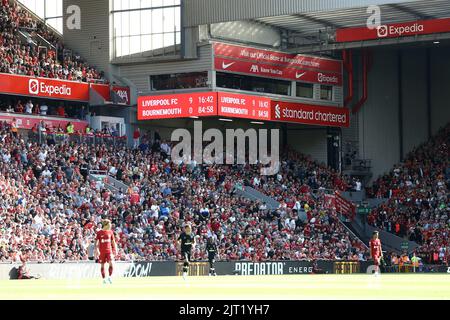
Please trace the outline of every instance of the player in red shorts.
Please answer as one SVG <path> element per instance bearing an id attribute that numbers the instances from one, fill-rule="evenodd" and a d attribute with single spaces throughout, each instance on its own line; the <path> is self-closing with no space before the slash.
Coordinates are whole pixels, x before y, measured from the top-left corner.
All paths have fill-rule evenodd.
<path id="1" fill-rule="evenodd" d="M 102 222 L 103 229 L 97 232 L 96 239 L 96 259 L 101 265 L 101 272 L 104 284 L 108 283 L 112 283 L 111 277 L 113 273 L 113 265 L 114 255 L 116 255 L 117 249 L 114 234 L 111 228 L 111 221 L 105 218 Z M 106 279 L 104 264 L 109 263 L 109 277 Z"/>
<path id="2" fill-rule="evenodd" d="M 374 231 L 373 234 L 372 238 L 369 243 L 370 249 L 370 255 L 373 260 L 376 267 L 375 271 L 375 275 L 378 276 L 380 273 L 380 263 L 381 259 L 383 256 L 381 244 L 378 231 Z"/>

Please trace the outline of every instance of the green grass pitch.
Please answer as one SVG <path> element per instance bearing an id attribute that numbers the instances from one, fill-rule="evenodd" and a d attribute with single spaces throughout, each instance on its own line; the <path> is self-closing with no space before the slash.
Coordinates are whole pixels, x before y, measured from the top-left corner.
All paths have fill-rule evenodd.
<path id="1" fill-rule="evenodd" d="M 323 299 L 355 299 L 359 300 L 376 299 L 441 299 L 450 300 L 450 274 L 384 274 L 379 277 L 363 274 L 357 275 L 327 275 L 241 276 L 189 277 L 186 281 L 179 277 L 118 278 L 114 280 L 113 285 L 103 285 L 101 279 L 45 280 L 10 280 L 0 281 L 0 299 L 99 299 L 140 299 L 173 300 L 194 299 L 215 300 L 272 299 L 300 300 Z"/>

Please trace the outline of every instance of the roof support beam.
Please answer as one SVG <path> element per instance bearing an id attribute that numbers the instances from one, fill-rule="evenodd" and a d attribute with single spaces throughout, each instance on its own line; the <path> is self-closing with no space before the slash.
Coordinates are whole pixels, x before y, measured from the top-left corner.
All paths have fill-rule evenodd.
<path id="1" fill-rule="evenodd" d="M 275 25 L 265 22 L 254 19 L 250 19 L 246 21 L 248 21 L 262 25 L 276 29 L 280 31 L 289 32 L 287 33 L 292 32 L 290 29 L 285 28 Z"/>
<path id="2" fill-rule="evenodd" d="M 323 25 L 323 27 L 331 27 L 336 29 L 339 28 L 343 28 L 343 26 L 338 24 L 333 23 L 328 20 L 322 19 L 315 17 L 313 17 L 307 14 L 295 14 L 292 16 L 295 16 L 305 20 L 311 22 L 317 23 Z"/>
<path id="3" fill-rule="evenodd" d="M 418 11 L 400 4 L 388 4 L 390 5 L 385 5 L 387 6 L 395 9 L 396 10 L 410 14 L 422 20 L 432 19 L 436 18 L 435 17 Z"/>
<path id="4" fill-rule="evenodd" d="M 345 9 L 366 7 L 370 5 L 380 5 L 391 4 L 393 0 L 342 0 L 338 1 L 322 0 L 248 0 L 244 1 L 240 0 L 183 0 L 185 8 L 183 13 L 185 25 L 182 27 L 188 27 L 221 22 L 244 20 L 275 16 L 317 12 L 328 12 Z M 423 0 L 395 0 L 396 3 L 417 2 L 423 2 Z"/>
<path id="5" fill-rule="evenodd" d="M 440 34 L 421 35 L 419 36 L 408 37 L 389 39 L 383 39 L 367 41 L 363 41 L 342 43 L 334 43 L 318 45 L 307 45 L 299 47 L 286 50 L 287 52 L 299 54 L 304 53 L 314 53 L 331 51 L 349 49 L 354 49 L 377 46 L 392 45 L 400 45 L 405 44 L 425 42 L 440 41 L 450 40 L 450 33 L 442 33 Z"/>

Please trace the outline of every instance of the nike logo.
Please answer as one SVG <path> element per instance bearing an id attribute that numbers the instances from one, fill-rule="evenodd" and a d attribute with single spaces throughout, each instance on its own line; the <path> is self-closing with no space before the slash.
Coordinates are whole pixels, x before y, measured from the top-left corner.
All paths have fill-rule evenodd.
<path id="1" fill-rule="evenodd" d="M 300 74 L 296 73 L 296 79 L 298 79 L 305 75 L 307 73 L 305 72 Z"/>
<path id="2" fill-rule="evenodd" d="M 234 62 L 228 64 L 225 64 L 225 62 L 222 62 L 222 67 L 223 69 L 227 69 L 228 68 L 234 64 L 236 63 Z"/>

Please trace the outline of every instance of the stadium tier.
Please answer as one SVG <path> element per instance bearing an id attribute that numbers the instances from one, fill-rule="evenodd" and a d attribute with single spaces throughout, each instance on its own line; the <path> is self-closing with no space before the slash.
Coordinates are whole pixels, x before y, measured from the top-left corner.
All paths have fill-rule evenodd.
<path id="1" fill-rule="evenodd" d="M 411 151 L 402 163 L 394 167 L 390 173 L 381 177 L 374 182 L 370 192 L 372 197 L 388 198 L 389 200 L 371 213 L 368 217 L 369 223 L 387 231 L 416 242 L 421 245 L 417 252 L 430 264 L 447 264 L 449 257 L 447 249 L 449 245 L 449 199 L 448 194 L 450 179 L 449 161 L 450 157 L 450 125 L 447 125 L 428 141 Z"/>
<path id="2" fill-rule="evenodd" d="M 176 247 L 176 236 L 180 231 L 181 222 L 192 221 L 199 245 L 194 254 L 196 260 L 206 259 L 205 245 L 207 237 L 217 237 L 221 260 L 249 260 L 253 261 L 302 259 L 347 260 L 367 260 L 365 246 L 340 223 L 340 215 L 334 210 L 324 208 L 323 201 L 312 198 L 310 190 L 334 186 L 335 173 L 304 157 L 293 152 L 288 153 L 281 172 L 273 179 L 259 179 L 256 168 L 248 166 L 203 166 L 190 162 L 177 165 L 169 161 L 166 142 L 143 140 L 138 150 L 102 146 L 90 147 L 86 144 L 71 144 L 41 145 L 28 141 L 19 134 L 15 134 L 7 124 L 3 122 L 0 143 L 2 203 L 0 207 L 2 227 L 0 261 L 18 261 L 18 252 L 27 251 L 30 261 L 51 262 L 70 260 L 88 260 L 95 236 L 95 232 L 104 216 L 112 219 L 119 247 L 117 260 L 175 260 L 180 257 Z M 276 193 L 282 204 L 277 211 L 267 210 L 263 204 L 238 197 L 232 192 L 237 183 L 249 183 L 269 195 Z M 129 188 L 113 194 L 102 183 L 88 180 L 89 171 L 106 171 Z M 300 209 L 308 214 L 306 220 L 300 218 Z M 295 171 L 299 178 L 291 179 Z M 298 209 L 292 209 L 297 202 Z"/>
<path id="3" fill-rule="evenodd" d="M 65 49 L 60 37 L 55 34 L 42 22 L 33 17 L 22 5 L 16 1 L 2 1 L 0 9 L 0 72 L 13 74 L 79 81 L 87 82 L 104 81 L 103 73 L 88 65 L 79 55 Z M 27 37 L 26 43 L 20 39 L 20 30 L 24 31 Z M 33 39 L 37 35 L 41 37 L 35 42 Z M 38 42 L 44 42 L 50 46 L 46 46 Z"/>

